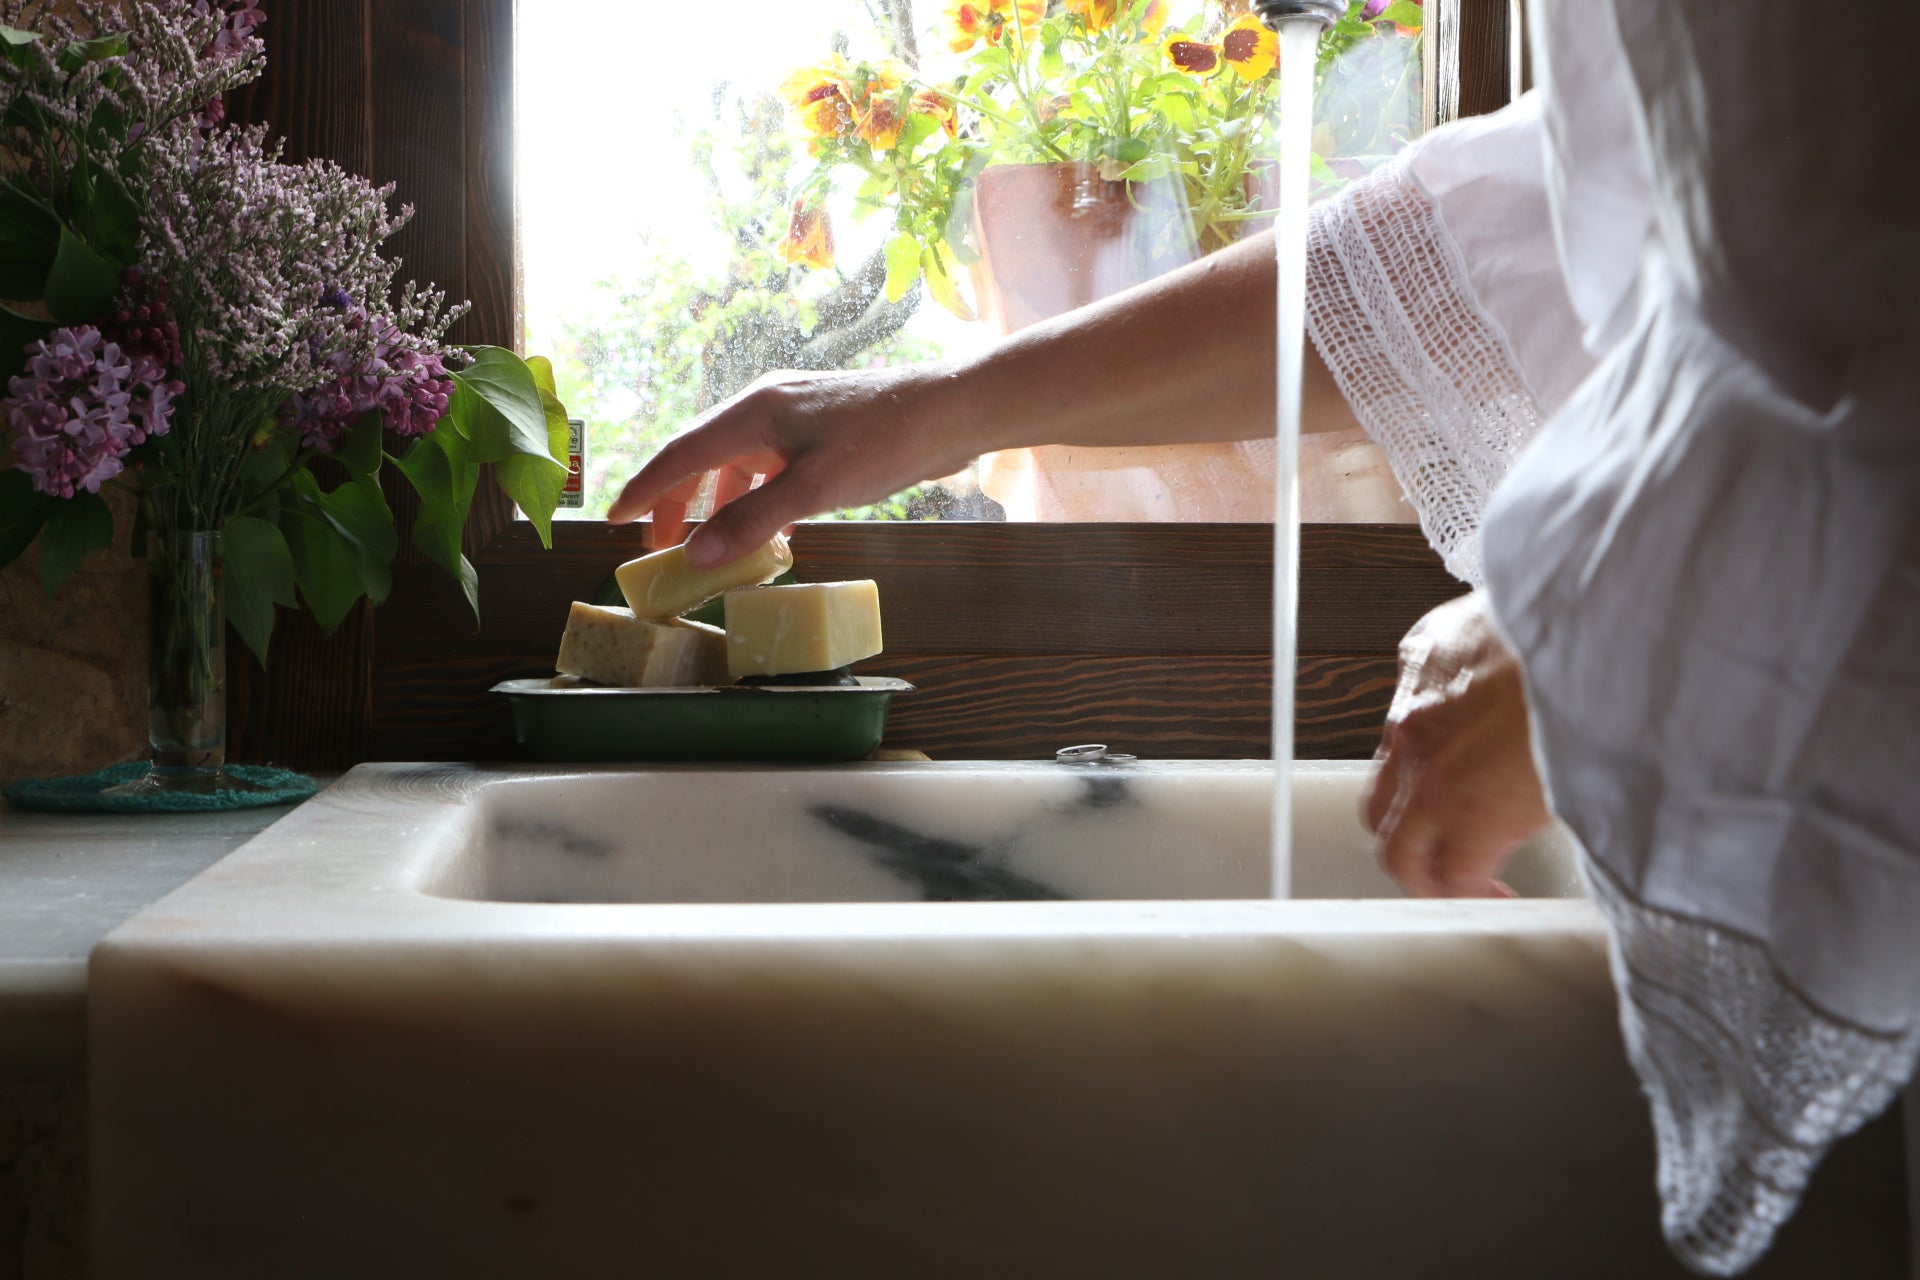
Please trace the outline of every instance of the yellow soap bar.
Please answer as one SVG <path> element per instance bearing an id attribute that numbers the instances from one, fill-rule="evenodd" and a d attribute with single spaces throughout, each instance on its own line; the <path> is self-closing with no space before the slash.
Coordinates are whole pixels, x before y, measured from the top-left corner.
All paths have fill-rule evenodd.
<path id="1" fill-rule="evenodd" d="M 684 544 L 622 564 L 615 572 L 616 583 L 636 617 L 653 620 L 671 618 L 690 611 L 730 589 L 768 582 L 792 566 L 793 558 L 785 537 L 777 536 L 751 554 L 707 571 L 697 571 L 686 565 Z"/>
<path id="2" fill-rule="evenodd" d="M 883 649 L 877 584 L 870 580 L 761 587 L 730 591 L 724 597 L 728 670 L 733 677 L 828 671 L 877 654 Z"/>
<path id="3" fill-rule="evenodd" d="M 679 620 L 663 623 L 636 618 L 629 609 L 574 602 L 555 666 L 559 672 L 616 687 L 680 687 L 728 684 L 725 634 L 716 627 Z"/>

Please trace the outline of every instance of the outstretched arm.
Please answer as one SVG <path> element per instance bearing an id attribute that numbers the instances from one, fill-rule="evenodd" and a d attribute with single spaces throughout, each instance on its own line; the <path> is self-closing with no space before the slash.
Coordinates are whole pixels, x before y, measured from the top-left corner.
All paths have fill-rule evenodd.
<path id="1" fill-rule="evenodd" d="M 881 499 L 919 481 L 957 471 L 984 451 L 1047 444 L 1098 446 L 1216 442 L 1259 438 L 1275 431 L 1275 264 L 1272 234 L 1266 233 L 1121 294 L 1022 331 L 978 357 L 900 368 L 775 377 L 709 412 L 659 452 L 629 483 L 608 514 L 619 523 L 653 512 L 652 546 L 671 545 L 683 536 L 686 505 L 708 473 L 718 473 L 718 508 L 689 544 L 688 560 L 700 568 L 723 563 L 769 538 L 784 525 L 821 512 Z M 1309 431 L 1339 430 L 1355 422 L 1331 375 L 1309 346 L 1303 418 Z"/>

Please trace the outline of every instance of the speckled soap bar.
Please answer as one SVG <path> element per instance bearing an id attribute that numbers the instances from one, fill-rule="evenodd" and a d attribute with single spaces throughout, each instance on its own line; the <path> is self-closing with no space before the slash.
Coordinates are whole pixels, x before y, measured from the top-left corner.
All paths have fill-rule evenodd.
<path id="1" fill-rule="evenodd" d="M 724 634 L 716 627 L 684 621 L 657 622 L 636 618 L 629 609 L 574 602 L 556 663 L 557 671 L 612 686 L 646 688 L 728 684 Z"/>

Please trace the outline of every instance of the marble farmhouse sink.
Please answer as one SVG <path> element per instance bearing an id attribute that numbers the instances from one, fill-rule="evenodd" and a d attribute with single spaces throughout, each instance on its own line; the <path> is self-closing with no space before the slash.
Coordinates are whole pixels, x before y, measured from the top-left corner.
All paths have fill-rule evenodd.
<path id="1" fill-rule="evenodd" d="M 1682 1276 L 1658 1243 L 1647 1121 L 1621 1053 L 1599 917 L 1578 893 L 1568 848 L 1548 840 L 1515 866 L 1521 900 L 1431 904 L 1394 898 L 1355 819 L 1362 765 L 1296 766 L 1294 901 L 1267 899 L 1268 767 L 1224 764 L 960 765 L 580 771 L 364 766 L 109 937 L 91 962 L 90 1005 L 98 1275 L 116 1277 L 1045 1277 L 1582 1278 Z M 1889 1129 L 1841 1151 L 1762 1275 L 1902 1276 L 1905 1222 L 1899 1136 Z"/>
<path id="2" fill-rule="evenodd" d="M 868 769 L 776 769 L 555 776 L 500 781 L 473 794 L 470 837 L 446 855 L 423 886 L 432 894 L 480 900 L 559 903 L 782 903 L 1207 899 L 1273 898 L 1269 840 L 1273 773 L 1265 762 L 1213 764 L 1163 762 L 1152 765 L 965 764 Z M 1308 898 L 1372 898 L 1401 896 L 1377 863 L 1357 812 L 1365 765 L 1324 761 L 1296 768 L 1297 847 L 1292 893 Z M 1525 849 L 1512 868 L 1520 893 L 1542 897 L 1581 897 L 1575 848 L 1556 837 Z"/>

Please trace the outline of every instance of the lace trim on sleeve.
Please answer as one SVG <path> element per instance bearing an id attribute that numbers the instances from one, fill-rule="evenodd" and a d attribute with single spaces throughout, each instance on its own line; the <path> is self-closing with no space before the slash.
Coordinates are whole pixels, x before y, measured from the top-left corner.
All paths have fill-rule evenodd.
<path id="1" fill-rule="evenodd" d="M 1804 999 L 1779 975 L 1763 946 L 1729 931 L 1641 905 L 1590 858 L 1586 860 L 1588 888 L 1611 924 L 1612 958 L 1629 1056 L 1650 1098 L 1657 1144 L 1663 1230 L 1676 1255 L 1706 1275 L 1734 1275 L 1755 1263 L 1796 1207 L 1814 1169 L 1829 1146 L 1886 1109 L 1913 1072 L 1920 1049 L 1920 1027 L 1881 1035 L 1833 1019 Z"/>
<path id="2" fill-rule="evenodd" d="M 1540 425 L 1540 412 L 1502 333 L 1476 303 L 1464 260 L 1430 196 L 1401 160 L 1385 166 L 1314 208 L 1309 241 L 1307 331 L 1364 429 L 1387 455 L 1396 476 L 1416 507 L 1424 533 L 1456 576 L 1477 587 L 1482 581 L 1479 522 L 1494 489 Z"/>

